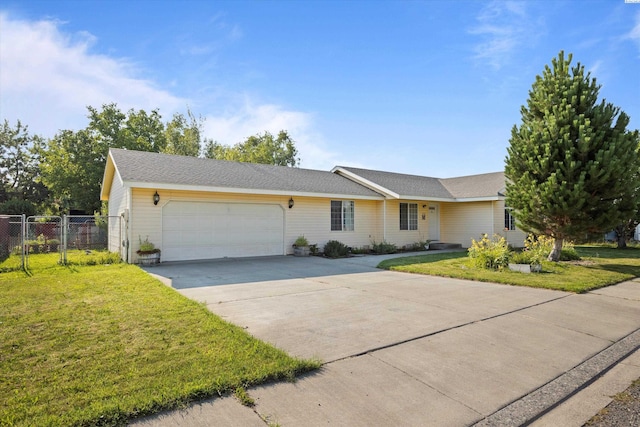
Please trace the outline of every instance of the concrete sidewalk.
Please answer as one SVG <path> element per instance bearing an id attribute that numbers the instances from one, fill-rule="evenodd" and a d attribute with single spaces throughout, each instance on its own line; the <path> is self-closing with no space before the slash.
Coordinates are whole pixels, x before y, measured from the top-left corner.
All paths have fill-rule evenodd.
<path id="1" fill-rule="evenodd" d="M 640 376 L 640 361 L 636 351 L 640 346 L 640 282 L 632 281 L 580 295 L 559 292 L 383 271 L 372 268 L 382 258 L 365 257 L 334 261 L 317 258 L 274 258 L 156 267 L 149 270 L 188 297 L 205 302 L 212 311 L 258 337 L 300 357 L 319 357 L 325 363 L 320 371 L 299 378 L 296 382 L 268 384 L 249 390 L 257 405 L 246 409 L 230 396 L 196 404 L 185 411 L 175 411 L 138 421 L 136 425 L 152 426 L 265 425 L 265 420 L 282 426 L 347 425 L 520 425 L 535 420 L 540 425 L 581 425 L 603 406 L 602 399 L 587 394 L 592 406 L 583 406 L 580 396 L 617 372 L 616 378 Z M 269 280 L 259 281 L 260 271 Z"/>

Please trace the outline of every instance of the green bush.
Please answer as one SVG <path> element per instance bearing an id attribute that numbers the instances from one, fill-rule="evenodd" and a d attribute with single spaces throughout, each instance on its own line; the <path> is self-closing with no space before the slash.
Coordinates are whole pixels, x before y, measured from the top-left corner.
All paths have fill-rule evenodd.
<path id="1" fill-rule="evenodd" d="M 390 254 L 395 253 L 397 252 L 397 248 L 395 244 L 389 243 L 385 241 L 379 242 L 381 243 L 376 243 L 374 240 L 372 243 L 372 252 L 376 254 Z"/>
<path id="2" fill-rule="evenodd" d="M 547 236 L 536 236 L 530 233 L 525 242 L 525 251 L 530 252 L 536 261 L 534 263 L 539 264 L 548 257 L 553 248 L 554 239 Z M 581 260 L 580 256 L 576 252 L 573 242 L 565 242 L 560 256 L 561 261 Z"/>
<path id="3" fill-rule="evenodd" d="M 367 247 L 352 247 L 351 249 L 351 253 L 354 254 L 368 254 L 370 251 L 371 250 Z"/>
<path id="4" fill-rule="evenodd" d="M 565 245 L 562 250 L 561 252 L 560 259 L 562 261 L 569 261 L 580 260 L 581 258 L 578 254 L 573 244 L 569 243 L 569 244 Z"/>
<path id="5" fill-rule="evenodd" d="M 472 240 L 472 245 L 468 250 L 469 257 L 473 266 L 480 268 L 494 270 L 499 270 L 507 267 L 509 262 L 510 252 L 508 245 L 504 237 L 495 234 L 492 239 L 488 238 L 487 234 L 483 234 L 480 241 Z"/>
<path id="6" fill-rule="evenodd" d="M 308 241 L 304 235 L 302 235 L 297 238 L 293 245 L 297 247 L 302 247 L 309 246 L 309 245 Z"/>
<path id="7" fill-rule="evenodd" d="M 334 258 L 345 257 L 348 255 L 349 249 L 346 245 L 336 240 L 330 240 L 325 244 L 324 251 L 324 255 L 330 258 Z"/>
<path id="8" fill-rule="evenodd" d="M 528 265 L 540 264 L 540 262 L 537 262 L 535 258 L 531 252 L 526 250 L 519 252 L 511 252 L 509 259 L 509 263 L 520 264 L 530 264 Z"/>

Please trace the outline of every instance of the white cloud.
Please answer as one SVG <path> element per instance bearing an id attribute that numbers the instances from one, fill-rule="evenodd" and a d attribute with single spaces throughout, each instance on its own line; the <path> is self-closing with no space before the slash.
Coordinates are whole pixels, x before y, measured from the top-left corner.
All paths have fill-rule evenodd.
<path id="1" fill-rule="evenodd" d="M 337 154 L 329 151 L 322 135 L 314 129 L 313 118 L 311 114 L 298 111 L 288 110 L 278 105 L 268 104 L 259 105 L 250 100 L 246 94 L 241 103 L 235 107 L 229 108 L 225 113 L 217 115 L 209 115 L 205 116 L 204 131 L 205 137 L 226 145 L 232 145 L 244 141 L 247 137 L 267 131 L 275 135 L 282 130 L 286 130 L 295 142 L 302 162 L 301 166 L 306 168 L 328 170 L 336 164 Z"/>
<path id="2" fill-rule="evenodd" d="M 488 64 L 497 71 L 510 61 L 511 57 L 517 49 L 532 38 L 534 33 L 534 26 L 526 11 L 524 2 L 502 1 L 493 1 L 485 6 L 477 17 L 478 25 L 469 30 L 470 34 L 478 35 L 482 40 L 474 49 L 475 53 L 474 58 Z"/>
<path id="3" fill-rule="evenodd" d="M 5 13 L 0 13 L 0 58 L 2 65 L 0 72 L 0 120 L 8 119 L 12 125 L 17 119 L 29 126 L 30 132 L 51 138 L 61 129 L 81 129 L 87 126 L 87 106 L 98 107 L 114 101 L 123 112 L 132 108 L 148 110 L 158 109 L 166 120 L 175 112 L 182 111 L 190 104 L 196 104 L 198 109 L 193 112 L 205 117 L 204 136 L 225 144 L 233 144 L 243 141 L 249 136 L 266 131 L 276 134 L 281 130 L 287 130 L 295 141 L 304 167 L 328 170 L 335 164 L 336 155 L 328 150 L 322 135 L 314 128 L 313 115 L 272 104 L 254 102 L 250 95 L 233 93 L 223 88 L 206 97 L 206 101 L 182 98 L 155 86 L 153 82 L 141 78 L 135 63 L 125 59 L 90 53 L 97 39 L 86 31 L 73 34 L 64 33 L 64 23 L 48 20 L 32 22 L 12 19 Z M 231 38 L 242 37 L 238 27 L 222 23 L 216 18 Z M 211 113 L 220 105 L 226 105 L 226 110 L 221 113 Z"/>
<path id="4" fill-rule="evenodd" d="M 87 105 L 98 107 L 106 103 L 116 102 L 123 112 L 131 108 L 151 109 L 160 108 L 163 113 L 175 111 L 185 107 L 187 101 L 155 87 L 152 82 L 140 78 L 134 64 L 129 61 L 96 54 L 90 52 L 97 39 L 86 31 L 70 35 L 61 31 L 63 24 L 57 21 L 45 20 L 35 22 L 11 19 L 6 13 L 0 13 L 0 57 L 2 64 L 0 75 L 0 118 L 13 122 L 19 119 L 33 132 L 50 138 L 60 129 L 77 129 L 86 126 Z"/>
<path id="5" fill-rule="evenodd" d="M 635 24 L 631 31 L 627 34 L 625 38 L 634 41 L 637 45 L 640 50 L 640 12 L 638 12 L 635 17 Z"/>

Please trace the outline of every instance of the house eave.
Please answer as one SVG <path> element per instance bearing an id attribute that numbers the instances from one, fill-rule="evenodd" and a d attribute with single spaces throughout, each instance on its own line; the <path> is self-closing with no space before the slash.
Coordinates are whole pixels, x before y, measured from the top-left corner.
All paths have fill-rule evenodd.
<path id="1" fill-rule="evenodd" d="M 103 176 L 101 189 L 100 196 L 100 201 L 108 201 L 114 176 L 116 171 L 115 164 L 113 160 L 110 152 L 109 152 Z"/>
<path id="2" fill-rule="evenodd" d="M 330 198 L 341 199 L 376 200 L 383 200 L 384 196 L 370 196 L 349 194 L 323 193 L 283 190 L 259 189 L 203 186 L 179 184 L 140 182 L 128 181 L 124 183 L 125 187 L 175 191 L 192 191 L 213 193 L 265 195 L 293 197 L 293 196 L 302 197 Z"/>

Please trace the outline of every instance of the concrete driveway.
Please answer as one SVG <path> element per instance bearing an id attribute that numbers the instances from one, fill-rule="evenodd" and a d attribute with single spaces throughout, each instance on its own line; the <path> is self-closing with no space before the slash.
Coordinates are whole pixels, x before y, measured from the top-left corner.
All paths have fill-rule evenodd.
<path id="1" fill-rule="evenodd" d="M 270 384 L 249 390 L 257 405 L 247 409 L 230 397 L 204 402 L 183 411 L 172 412 L 140 421 L 138 425 L 265 425 L 265 420 L 284 426 L 345 425 L 518 425 L 531 421 L 588 384 L 629 355 L 636 352 L 627 362 L 634 380 L 640 375 L 640 358 L 636 351 L 640 345 L 640 282 L 627 282 L 584 295 L 384 271 L 374 268 L 384 258 L 371 256 L 338 260 L 286 257 L 220 260 L 200 263 L 164 264 L 147 270 L 189 298 L 206 303 L 210 310 L 234 324 L 244 327 L 249 333 L 296 356 L 321 358 L 324 367 L 291 383 Z M 599 400 L 572 417 L 573 425 L 581 425 L 602 406 Z"/>

